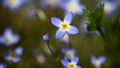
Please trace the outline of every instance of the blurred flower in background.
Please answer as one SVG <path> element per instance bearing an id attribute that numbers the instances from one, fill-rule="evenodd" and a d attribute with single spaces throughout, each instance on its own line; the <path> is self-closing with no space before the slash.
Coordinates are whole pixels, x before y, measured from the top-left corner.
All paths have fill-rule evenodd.
<path id="1" fill-rule="evenodd" d="M 90 60 L 91 58 L 91 64 L 96 68 L 101 68 L 101 65 L 105 62 L 106 58 L 105 56 L 101 56 L 97 59 L 95 56 L 91 56 Z"/>
<path id="2" fill-rule="evenodd" d="M 11 49 L 5 57 L 5 60 L 11 62 L 11 61 L 15 63 L 19 62 L 21 58 L 21 56 L 23 52 L 23 48 L 21 47 L 17 47 L 13 52 Z"/>
<path id="3" fill-rule="evenodd" d="M 80 5 L 80 0 L 67 0 L 66 2 L 63 0 L 61 1 L 64 1 L 59 3 L 61 4 L 59 4 L 61 8 L 63 8 L 65 10 L 65 14 L 69 13 L 67 12 L 72 12 L 74 14 L 82 14 L 83 13 L 83 9 L 85 9 L 85 6 L 81 4 Z"/>
<path id="4" fill-rule="evenodd" d="M 105 4 L 104 8 L 104 12 L 107 14 L 111 13 L 112 12 L 117 9 L 117 3 L 113 2 L 104 2 L 104 6 Z"/>
<path id="5" fill-rule="evenodd" d="M 63 54 L 64 54 L 67 59 L 71 59 L 75 57 L 76 50 L 74 48 L 68 49 L 66 49 L 63 45 L 61 49 L 61 50 Z"/>
<path id="6" fill-rule="evenodd" d="M 12 30 L 9 28 L 7 28 L 4 33 L 3 36 L 0 36 L 0 43 L 1 43 L 7 46 L 10 46 L 19 42 L 20 38 L 18 34 L 13 34 Z"/>
<path id="7" fill-rule="evenodd" d="M 76 34 L 80 31 L 74 26 L 69 25 L 72 23 L 73 17 L 72 13 L 68 13 L 64 18 L 64 19 L 63 23 L 59 18 L 53 17 L 51 19 L 52 24 L 57 27 L 59 28 L 56 32 L 56 39 L 59 40 L 63 38 L 66 32 L 67 33 L 72 34 Z"/>
<path id="8" fill-rule="evenodd" d="M 23 4 L 27 2 L 27 0 L 3 0 L 3 6 L 7 7 L 14 11 L 18 10 L 19 7 L 23 5 Z"/>
<path id="9" fill-rule="evenodd" d="M 42 5 L 41 3 L 42 8 L 45 8 L 49 6 L 52 7 L 56 8 L 57 6 L 58 8 L 58 4 L 60 0 L 42 0 Z"/>

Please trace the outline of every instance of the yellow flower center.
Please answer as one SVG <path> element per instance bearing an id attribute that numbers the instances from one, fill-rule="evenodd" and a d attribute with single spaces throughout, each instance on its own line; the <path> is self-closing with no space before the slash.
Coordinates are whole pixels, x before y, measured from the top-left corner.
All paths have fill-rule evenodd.
<path id="1" fill-rule="evenodd" d="M 6 43 L 11 43 L 12 39 L 8 37 L 6 39 Z"/>
<path id="2" fill-rule="evenodd" d="M 69 29 L 69 24 L 65 22 L 63 23 L 62 23 L 60 27 L 61 29 L 61 30 L 65 31 Z"/>
<path id="3" fill-rule="evenodd" d="M 71 2 L 68 6 L 68 9 L 71 11 L 75 11 L 76 9 L 76 4 L 72 3 Z"/>
<path id="4" fill-rule="evenodd" d="M 15 6 L 16 4 L 16 0 L 9 0 L 10 7 L 11 6 Z"/>
<path id="5" fill-rule="evenodd" d="M 112 9 L 111 8 L 110 4 L 105 4 L 104 10 L 107 12 L 108 12 Z"/>
<path id="6" fill-rule="evenodd" d="M 76 68 L 76 65 L 74 63 L 70 63 L 69 66 L 69 68 Z"/>
<path id="7" fill-rule="evenodd" d="M 15 58 L 17 55 L 14 53 L 13 52 L 10 56 L 12 57 L 10 58 Z"/>
<path id="8" fill-rule="evenodd" d="M 68 53 L 66 54 L 69 59 L 72 59 L 74 55 L 70 52 L 66 52 Z"/>
<path id="9" fill-rule="evenodd" d="M 99 67 L 99 62 L 95 61 L 94 65 L 96 68 Z"/>

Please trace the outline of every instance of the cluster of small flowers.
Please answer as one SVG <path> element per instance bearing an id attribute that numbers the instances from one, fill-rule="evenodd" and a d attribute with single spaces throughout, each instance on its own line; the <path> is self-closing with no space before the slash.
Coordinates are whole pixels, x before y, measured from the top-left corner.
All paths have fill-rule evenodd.
<path id="1" fill-rule="evenodd" d="M 18 34 L 13 34 L 12 30 L 9 28 L 7 28 L 4 33 L 3 36 L 0 36 L 0 43 L 8 47 L 9 47 L 19 42 L 20 38 Z M 19 46 L 20 47 L 15 48 L 15 50 L 12 50 L 10 49 L 4 58 L 5 60 L 11 62 L 15 63 L 19 62 L 21 58 L 20 58 L 23 52 L 23 47 Z M 5 64 L 0 64 L 0 68 L 5 68 L 5 65 L 4 67 Z"/>
<path id="2" fill-rule="evenodd" d="M 63 60 L 61 60 L 61 62 L 65 67 L 70 68 L 81 68 L 81 67 L 77 65 L 79 61 L 79 58 L 75 56 L 76 50 L 74 48 L 70 49 L 67 49 L 63 47 L 62 46 L 61 50 L 65 56 Z"/>
<path id="3" fill-rule="evenodd" d="M 73 14 L 72 13 L 68 13 L 65 17 L 63 23 L 59 18 L 53 17 L 51 18 L 52 24 L 57 27 L 58 27 L 58 29 L 56 33 L 56 38 L 57 40 L 61 40 L 64 36 L 66 34 L 76 34 L 80 31 L 74 26 L 69 25 L 71 24 L 73 18 Z M 64 55 L 64 59 L 62 60 L 61 61 L 61 62 L 65 67 L 70 68 L 80 68 L 82 67 L 77 65 L 79 61 L 79 59 L 76 55 L 75 57 L 76 49 L 75 48 L 67 49 L 64 47 L 62 47 L 61 50 Z M 91 59 L 91 64 L 96 68 L 100 68 L 101 64 L 105 61 L 106 57 L 104 56 L 99 57 L 101 58 L 96 59 L 95 56 L 92 56 Z M 44 34 L 46 35 L 43 35 L 43 40 L 46 42 L 48 42 L 50 39 L 48 34 Z"/>

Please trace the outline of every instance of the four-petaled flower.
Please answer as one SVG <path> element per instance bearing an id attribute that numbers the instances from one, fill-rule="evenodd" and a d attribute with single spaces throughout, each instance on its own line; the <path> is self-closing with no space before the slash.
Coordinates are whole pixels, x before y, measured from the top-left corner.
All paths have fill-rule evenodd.
<path id="1" fill-rule="evenodd" d="M 77 57 L 72 58 L 70 61 L 69 61 L 64 58 L 65 59 L 61 60 L 61 62 L 65 67 L 70 68 L 81 68 L 81 67 L 77 65 L 79 61 L 79 58 Z"/>
<path id="2" fill-rule="evenodd" d="M 69 12 L 72 12 L 74 14 L 82 14 L 83 10 L 84 8 L 85 10 L 85 6 L 80 4 L 78 3 L 80 3 L 79 0 L 69 0 L 65 2 L 64 0 L 61 0 L 60 4 L 58 5 L 65 10 L 65 14 Z M 63 1 L 63 2 L 62 3 L 62 1 Z"/>
<path id="3" fill-rule="evenodd" d="M 23 48 L 22 47 L 18 47 L 13 51 L 9 51 L 7 55 L 5 57 L 6 62 L 7 61 L 11 61 L 15 63 L 19 62 L 21 58 L 19 57 L 21 56 L 23 52 Z"/>
<path id="4" fill-rule="evenodd" d="M 70 25 L 72 21 L 73 17 L 72 13 L 69 13 L 65 16 L 64 21 L 61 21 L 59 18 L 53 17 L 51 19 L 53 25 L 59 28 L 56 33 L 56 39 L 58 40 L 62 38 L 64 38 L 62 37 L 66 34 L 64 33 L 75 34 L 76 34 L 80 31 L 74 26 L 72 26 Z"/>
<path id="5" fill-rule="evenodd" d="M 8 7 L 12 10 L 15 11 L 22 5 L 27 1 L 25 0 L 3 0 L 3 6 Z"/>
<path id="6" fill-rule="evenodd" d="M 101 64 L 103 64 L 105 62 L 106 58 L 105 56 L 102 56 L 97 59 L 95 56 L 91 56 L 91 64 L 96 68 L 101 68 Z"/>
<path id="7" fill-rule="evenodd" d="M 74 48 L 70 49 L 66 49 L 65 47 L 62 47 L 61 50 L 64 54 L 66 58 L 67 59 L 71 59 L 75 57 L 76 50 Z"/>
<path id="8" fill-rule="evenodd" d="M 9 28 L 8 27 L 5 31 L 3 36 L 0 36 L 0 43 L 5 44 L 3 45 L 9 46 L 15 44 L 19 41 L 19 35 L 15 34 L 13 34 L 12 30 Z"/>

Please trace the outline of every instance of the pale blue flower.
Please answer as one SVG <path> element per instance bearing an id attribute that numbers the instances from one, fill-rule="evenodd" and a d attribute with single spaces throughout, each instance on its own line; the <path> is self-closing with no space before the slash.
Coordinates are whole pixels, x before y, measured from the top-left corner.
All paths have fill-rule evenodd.
<path id="1" fill-rule="evenodd" d="M 75 57 L 69 61 L 65 60 L 66 59 L 61 60 L 62 65 L 63 65 L 68 68 L 81 68 L 81 67 L 77 65 L 79 61 L 79 58 L 77 57 Z"/>
<path id="2" fill-rule="evenodd" d="M 44 34 L 46 35 L 43 35 L 43 39 L 46 43 L 47 42 L 51 39 L 50 38 L 48 34 Z"/>
<path id="3" fill-rule="evenodd" d="M 75 57 L 76 49 L 75 48 L 67 49 L 63 46 L 62 46 L 61 50 L 63 54 L 64 54 L 66 59 L 71 59 Z"/>
<path id="4" fill-rule="evenodd" d="M 104 7 L 104 11 L 107 15 L 108 14 L 112 12 L 118 8 L 117 5 L 117 3 L 113 2 L 103 2 L 105 6 Z"/>
<path id="5" fill-rule="evenodd" d="M 85 6 L 81 4 L 80 5 L 80 0 L 70 0 L 64 1 L 66 0 L 61 0 L 59 4 L 59 6 L 65 10 L 65 14 L 69 12 L 72 12 L 74 14 L 83 14 L 83 9 L 85 9 Z M 62 1 L 63 1 L 63 2 L 62 3 Z"/>
<path id="6" fill-rule="evenodd" d="M 91 56 L 91 63 L 94 67 L 95 65 L 95 68 L 101 68 L 101 65 L 105 62 L 106 58 L 105 56 L 102 56 L 97 59 L 95 56 Z"/>
<path id="7" fill-rule="evenodd" d="M 21 56 L 23 52 L 23 48 L 22 47 L 18 47 L 13 51 L 9 51 L 7 55 L 5 56 L 5 60 L 10 62 L 11 61 L 15 63 L 19 62 L 21 58 Z"/>
<path id="8" fill-rule="evenodd" d="M 0 43 L 5 45 L 8 46 L 15 44 L 19 41 L 20 38 L 18 34 L 13 34 L 12 30 L 9 28 L 7 28 L 4 33 L 3 36 L 0 36 Z"/>
<path id="9" fill-rule="evenodd" d="M 14 11 L 18 10 L 18 8 L 22 5 L 28 1 L 26 0 L 4 0 L 2 1 L 3 5 L 3 6 L 7 7 Z"/>
<path id="10" fill-rule="evenodd" d="M 44 8 L 48 7 L 48 6 L 56 8 L 57 6 L 58 8 L 58 4 L 60 0 L 42 0 L 41 7 Z"/>
<path id="11" fill-rule="evenodd" d="M 52 24 L 58 28 L 58 30 L 56 32 L 56 39 L 59 40 L 64 37 L 65 33 L 73 34 L 77 34 L 79 31 L 75 26 L 69 25 L 72 23 L 73 17 L 72 13 L 68 13 L 65 17 L 63 21 L 62 22 L 59 18 L 53 17 L 51 18 Z"/>
<path id="12" fill-rule="evenodd" d="M 3 45 L 9 46 L 15 44 L 19 41 L 20 38 L 18 34 L 13 34 L 12 30 L 9 28 L 7 28 L 4 33 L 3 36 L 0 36 L 0 43 L 5 44 Z"/>

